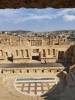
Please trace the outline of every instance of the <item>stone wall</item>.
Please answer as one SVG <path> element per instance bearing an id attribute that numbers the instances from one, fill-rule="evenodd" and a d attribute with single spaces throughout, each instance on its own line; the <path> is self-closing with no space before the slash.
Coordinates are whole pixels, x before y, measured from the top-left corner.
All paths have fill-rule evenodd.
<path id="1" fill-rule="evenodd" d="M 14 0 L 16 1 L 12 0 L 11 1 L 9 0 L 1 0 L 0 4 L 0 8 L 18 8 L 22 7 L 29 8 L 39 8 L 52 7 L 58 8 L 62 7 L 69 8 L 67 7 L 72 8 L 70 7 L 75 7 L 75 4 L 74 0 L 56 0 L 58 1 L 54 0 L 53 1 L 49 0 L 40 0 L 42 1 L 38 0 Z"/>
<path id="2" fill-rule="evenodd" d="M 40 62 L 41 63 L 57 62 L 59 61 L 64 62 L 65 54 L 65 53 L 71 45 L 71 43 L 68 44 L 67 40 L 63 41 L 65 40 L 61 37 L 61 38 L 53 36 L 50 36 L 52 37 L 52 41 L 50 37 L 43 36 L 28 36 L 30 37 L 26 36 L 25 37 L 21 36 L 17 36 L 6 34 L 0 34 L 0 63 L 32 63 L 33 60 L 36 60 Z M 62 38 L 62 42 L 61 40 Z M 54 43 L 51 43 L 52 42 Z"/>
<path id="3" fill-rule="evenodd" d="M 49 75 L 53 75 L 51 74 L 56 75 L 64 70 L 64 67 L 60 67 L 56 66 L 57 67 L 44 67 L 38 68 L 40 67 L 35 68 L 37 67 L 31 68 L 26 67 L 28 68 L 10 68 L 12 67 L 8 68 L 0 68 L 0 74 L 3 75 L 4 75 L 8 78 L 9 77 L 21 75 L 19 76 L 23 75 L 26 75 L 28 77 L 29 76 L 30 77 L 34 76 L 38 77 L 39 76 L 40 77 L 44 75 L 46 76 L 47 73 L 47 77 Z"/>

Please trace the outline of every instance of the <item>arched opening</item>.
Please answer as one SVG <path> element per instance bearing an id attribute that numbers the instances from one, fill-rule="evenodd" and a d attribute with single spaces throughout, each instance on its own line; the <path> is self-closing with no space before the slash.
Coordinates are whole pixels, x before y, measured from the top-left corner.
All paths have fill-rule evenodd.
<path id="1" fill-rule="evenodd" d="M 59 59 L 63 59 L 64 57 L 64 51 L 59 51 L 58 56 Z"/>

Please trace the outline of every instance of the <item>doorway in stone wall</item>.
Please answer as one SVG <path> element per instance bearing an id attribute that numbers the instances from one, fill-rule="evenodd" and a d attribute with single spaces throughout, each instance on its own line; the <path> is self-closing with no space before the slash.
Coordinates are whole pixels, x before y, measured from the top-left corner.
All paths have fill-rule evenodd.
<path id="1" fill-rule="evenodd" d="M 58 61 L 63 62 L 64 60 L 64 51 L 59 51 L 58 56 Z"/>
<path id="2" fill-rule="evenodd" d="M 40 54 L 39 49 L 33 49 L 32 56 L 32 61 L 38 61 L 39 63 L 40 59 Z"/>
<path id="3" fill-rule="evenodd" d="M 13 56 L 9 57 L 7 57 L 8 61 L 13 62 Z"/>
<path id="4" fill-rule="evenodd" d="M 39 56 L 37 55 L 33 55 L 32 58 L 32 60 L 36 60 L 39 61 Z"/>
<path id="5" fill-rule="evenodd" d="M 7 51 L 6 53 L 7 59 L 9 62 L 13 62 L 13 55 L 11 51 Z"/>

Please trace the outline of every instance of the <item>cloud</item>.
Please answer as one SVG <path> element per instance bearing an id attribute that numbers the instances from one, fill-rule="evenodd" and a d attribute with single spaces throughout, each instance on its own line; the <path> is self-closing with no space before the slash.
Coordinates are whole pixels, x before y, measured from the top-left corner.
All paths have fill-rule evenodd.
<path id="1" fill-rule="evenodd" d="M 59 17 L 64 18 L 63 16 L 68 15 L 70 13 L 74 13 L 75 12 L 75 8 L 70 9 L 72 8 L 68 9 L 60 9 L 51 17 L 54 19 Z"/>
<path id="2" fill-rule="evenodd" d="M 75 21 L 75 15 L 64 15 L 63 17 L 65 21 Z"/>
<path id="3" fill-rule="evenodd" d="M 15 27 L 21 27 L 22 25 L 26 27 L 26 26 L 31 24 L 31 25 L 35 23 L 36 23 L 35 26 L 33 25 L 34 27 L 41 24 L 42 25 L 39 27 L 46 25 L 41 23 L 52 22 L 48 24 L 49 28 L 51 23 L 51 26 L 55 25 L 55 20 L 57 25 L 57 20 L 61 20 L 62 23 L 62 20 L 65 24 L 65 21 L 74 21 L 75 19 L 75 8 L 69 9 L 55 9 L 51 8 L 39 9 L 35 8 L 37 9 L 31 9 L 21 8 L 19 9 L 0 9 L 0 29 L 2 26 L 2 29 L 7 27 L 9 29 L 10 26 L 12 29 L 12 26 L 14 30 Z M 40 24 L 38 24 L 39 22 Z"/>
<path id="4" fill-rule="evenodd" d="M 58 9 L 60 10 L 56 9 L 49 8 L 45 9 L 33 9 L 35 10 L 29 9 L 27 13 L 27 9 L 24 9 L 20 10 L 23 11 L 24 15 L 23 16 L 21 15 L 22 13 L 17 11 L 18 12 L 15 16 L 16 18 L 17 15 L 16 21 L 15 23 L 26 22 L 26 21 L 35 20 L 41 20 L 39 21 L 46 20 L 51 20 L 55 19 L 59 17 L 63 18 L 63 16 L 64 16 L 70 13 L 70 12 L 74 12 L 75 10 L 75 8 L 69 9 Z M 18 13 L 19 15 L 17 16 Z M 25 12 L 24 13 L 24 11 L 25 11 Z M 21 13 L 21 14 L 20 14 L 20 13 Z"/>
<path id="5" fill-rule="evenodd" d="M 55 9 L 51 8 L 41 9 L 27 9 L 21 8 L 19 9 L 1 9 L 0 12 L 0 22 L 3 22 L 1 21 L 5 22 L 4 21 L 10 23 L 11 23 L 11 22 L 15 24 L 24 22 L 32 20 L 41 20 L 39 21 L 44 20 L 51 20 L 55 19 L 59 17 L 61 17 L 65 19 L 67 18 L 65 18 L 67 14 L 68 15 L 70 12 L 74 12 L 75 10 L 75 8 L 69 9 Z"/>
<path id="6" fill-rule="evenodd" d="M 51 20 L 53 18 L 48 15 L 29 15 L 31 16 L 22 17 L 18 17 L 20 18 L 16 19 L 16 23 L 25 22 L 25 21 L 36 20 L 42 20 L 40 21 L 45 20 Z"/>

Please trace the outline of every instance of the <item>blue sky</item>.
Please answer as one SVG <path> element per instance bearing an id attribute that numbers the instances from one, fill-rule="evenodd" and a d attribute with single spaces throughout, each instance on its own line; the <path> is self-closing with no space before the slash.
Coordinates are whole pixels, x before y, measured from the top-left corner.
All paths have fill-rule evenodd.
<path id="1" fill-rule="evenodd" d="M 75 29 L 75 8 L 69 9 L 65 8 L 67 9 L 56 9 L 50 8 L 40 9 L 36 9 L 38 8 L 32 9 L 21 8 L 19 9 L 0 9 L 0 31 L 1 31 L 5 30 L 3 31 L 18 30 L 34 31 L 36 32 L 39 31 L 37 32 L 53 31 L 59 30 L 70 29 L 68 30 L 72 29 Z"/>

